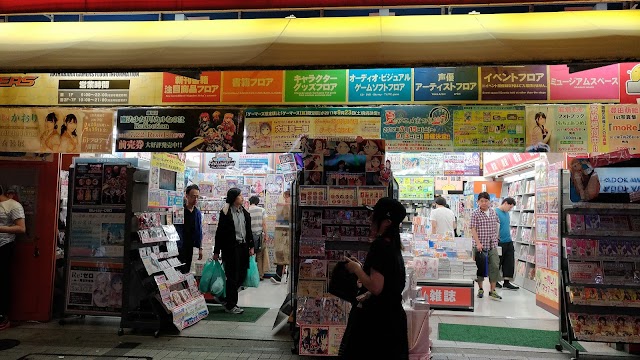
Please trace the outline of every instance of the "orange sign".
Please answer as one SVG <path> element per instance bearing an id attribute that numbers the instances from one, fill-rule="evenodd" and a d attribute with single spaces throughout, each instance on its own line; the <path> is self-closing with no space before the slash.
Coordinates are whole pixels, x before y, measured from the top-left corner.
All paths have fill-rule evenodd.
<path id="1" fill-rule="evenodd" d="M 222 101 L 226 103 L 282 103 L 284 90 L 283 81 L 284 72 L 281 70 L 271 70 L 269 71 L 227 71 L 223 72 L 222 81 Z"/>
<path id="2" fill-rule="evenodd" d="M 201 73 L 200 79 L 198 80 L 188 77 L 165 72 L 163 78 L 162 103 L 220 103 L 220 92 L 221 72 L 217 71 L 206 71 Z"/>
<path id="3" fill-rule="evenodd" d="M 422 297 L 429 302 L 431 308 L 437 307 L 440 308 L 448 307 L 457 308 L 473 308 L 473 287 L 437 286 L 424 285 L 426 286 L 421 286 L 420 291 Z"/>

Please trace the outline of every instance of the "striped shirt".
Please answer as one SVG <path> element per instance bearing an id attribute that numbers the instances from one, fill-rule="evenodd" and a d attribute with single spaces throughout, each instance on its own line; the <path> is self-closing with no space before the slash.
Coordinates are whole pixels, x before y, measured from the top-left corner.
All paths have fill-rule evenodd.
<path id="1" fill-rule="evenodd" d="M 251 229 L 252 233 L 262 233 L 263 229 L 263 220 L 266 215 L 266 210 L 263 208 L 256 205 L 250 205 L 248 211 L 251 217 Z"/>
<path id="2" fill-rule="evenodd" d="M 1 202 L 0 203 L 0 226 L 11 226 L 15 225 L 16 220 L 25 218 L 25 214 L 22 205 L 15 201 L 11 199 Z M 3 246 L 15 240 L 17 234 L 0 233 L 0 246 Z"/>
<path id="3" fill-rule="evenodd" d="M 478 237 L 478 239 L 484 250 L 490 250 L 498 246 L 498 226 L 500 221 L 494 209 L 489 209 L 486 213 L 479 209 L 474 210 L 472 214 L 470 226 L 473 230 L 475 227 Z M 474 240 L 474 242 L 474 248 L 476 245 Z"/>

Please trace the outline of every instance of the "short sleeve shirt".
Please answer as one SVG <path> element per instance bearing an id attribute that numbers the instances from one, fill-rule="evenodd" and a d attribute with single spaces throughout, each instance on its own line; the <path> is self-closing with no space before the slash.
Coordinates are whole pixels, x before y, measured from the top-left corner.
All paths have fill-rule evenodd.
<path id="1" fill-rule="evenodd" d="M 400 249 L 394 248 L 392 243 L 381 238 L 377 238 L 371 245 L 364 264 L 363 269 L 367 274 L 371 275 L 371 269 L 374 269 L 384 276 L 384 283 L 382 292 L 373 300 L 377 306 L 385 306 L 396 302 L 400 303 L 402 298 L 402 290 L 404 289 L 406 277 L 404 261 Z"/>
<path id="2" fill-rule="evenodd" d="M 266 210 L 260 207 L 255 205 L 251 205 L 248 211 L 251 217 L 251 229 L 252 233 L 261 233 L 263 230 L 263 220 L 265 216 Z"/>
<path id="3" fill-rule="evenodd" d="M 471 219 L 470 227 L 475 228 L 480 242 L 482 244 L 483 250 L 489 250 L 498 247 L 498 234 L 497 227 L 499 223 L 499 219 L 494 209 L 489 209 L 487 213 L 483 212 L 479 208 L 473 211 Z M 474 246 L 475 248 L 475 241 Z"/>
<path id="4" fill-rule="evenodd" d="M 25 218 L 24 210 L 22 206 L 17 202 L 13 200 L 9 199 L 0 203 L 0 226 L 10 226 L 14 225 L 16 220 Z M 3 246 L 15 240 L 17 234 L 0 233 L 0 246 Z"/>

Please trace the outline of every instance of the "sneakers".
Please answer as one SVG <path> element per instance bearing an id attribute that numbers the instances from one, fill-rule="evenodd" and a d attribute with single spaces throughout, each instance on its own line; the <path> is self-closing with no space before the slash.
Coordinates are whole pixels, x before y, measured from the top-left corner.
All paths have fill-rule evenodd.
<path id="1" fill-rule="evenodd" d="M 498 282 L 496 284 L 497 289 L 498 288 L 503 288 L 503 285 Z"/>
<path id="2" fill-rule="evenodd" d="M 518 286 L 511 284 L 513 283 L 507 282 L 504 284 L 504 288 L 510 290 L 518 290 L 519 288 Z"/>
<path id="3" fill-rule="evenodd" d="M 498 295 L 496 291 L 490 291 L 489 293 L 489 297 L 493 300 L 502 300 L 502 297 L 499 295 Z"/>
<path id="4" fill-rule="evenodd" d="M 0 331 L 11 328 L 10 327 L 10 322 L 8 318 L 3 316 L 1 317 L 0 318 Z"/>
<path id="5" fill-rule="evenodd" d="M 477 296 L 479 298 L 483 298 L 484 296 L 484 291 L 483 289 L 479 289 Z"/>
<path id="6" fill-rule="evenodd" d="M 274 276 L 270 277 L 270 281 L 274 284 L 279 284 L 282 282 L 280 281 L 274 277 L 272 277 Z"/>
<path id="7" fill-rule="evenodd" d="M 243 309 L 237 306 L 232 307 L 234 308 L 229 309 L 225 308 L 225 312 L 232 314 L 241 314 L 245 311 Z"/>

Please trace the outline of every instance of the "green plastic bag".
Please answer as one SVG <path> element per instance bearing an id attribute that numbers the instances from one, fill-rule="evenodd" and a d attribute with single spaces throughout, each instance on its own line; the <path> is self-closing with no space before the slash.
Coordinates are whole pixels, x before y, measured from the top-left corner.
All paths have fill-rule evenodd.
<path id="1" fill-rule="evenodd" d="M 226 297 L 226 277 L 224 269 L 222 265 L 219 261 L 213 261 L 212 270 L 212 276 L 210 286 L 210 293 L 215 296 L 220 297 Z"/>
<path id="2" fill-rule="evenodd" d="M 260 281 L 260 276 L 256 260 L 256 256 L 252 255 L 249 260 L 249 267 L 243 286 L 248 287 L 253 287 L 258 288 Z"/>
<path id="3" fill-rule="evenodd" d="M 213 260 L 212 262 L 211 260 L 206 262 L 203 268 L 202 274 L 199 285 L 199 289 L 201 293 L 207 293 L 211 287 L 213 272 Z"/>

